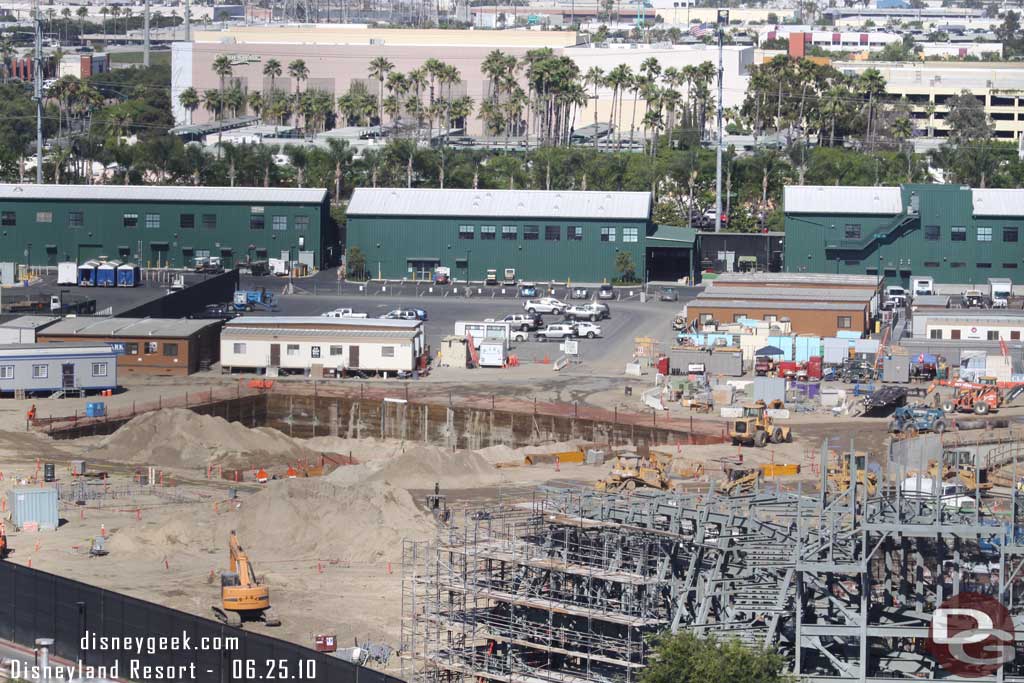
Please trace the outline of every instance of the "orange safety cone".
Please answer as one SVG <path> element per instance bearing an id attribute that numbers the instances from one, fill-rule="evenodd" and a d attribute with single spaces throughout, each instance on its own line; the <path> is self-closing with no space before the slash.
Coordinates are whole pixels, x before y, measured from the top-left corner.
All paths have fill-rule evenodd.
<path id="1" fill-rule="evenodd" d="M 269 478 L 267 472 L 261 467 L 256 473 L 257 482 L 262 484 L 266 484 Z"/>

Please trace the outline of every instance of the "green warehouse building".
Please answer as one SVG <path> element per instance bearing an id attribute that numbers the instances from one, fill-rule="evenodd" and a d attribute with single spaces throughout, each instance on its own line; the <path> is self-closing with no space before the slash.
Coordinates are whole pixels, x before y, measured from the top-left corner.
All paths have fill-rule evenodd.
<path id="1" fill-rule="evenodd" d="M 112 259 L 133 260 L 144 266 L 190 267 L 199 256 L 220 256 L 226 266 L 286 256 L 290 260 L 303 260 L 320 269 L 338 259 L 338 230 L 330 215 L 326 189 L 160 186 L 0 184 L 0 260 L 39 265 L 54 265 L 61 261 L 84 261 L 102 256 Z"/>
<path id="2" fill-rule="evenodd" d="M 616 263 L 619 252 L 629 252 L 638 277 L 648 280 L 674 280 L 693 276 L 695 231 L 687 228 L 654 225 L 651 221 L 651 193 L 626 192 L 363 188 L 355 189 L 347 214 L 347 248 L 359 247 L 365 257 L 368 274 L 389 279 L 429 280 L 437 266 L 451 267 L 452 277 L 462 280 L 482 281 L 491 268 L 502 278 L 505 269 L 514 269 L 517 280 L 597 282 L 609 281 L 619 276 Z"/>
<path id="3" fill-rule="evenodd" d="M 975 189 L 958 185 L 906 185 L 899 187 L 790 186 L 784 190 L 785 236 L 785 271 L 794 272 L 883 275 L 888 283 L 908 286 L 911 276 L 932 276 L 937 284 L 984 284 L 988 278 L 1001 277 L 1020 282 L 1024 256 L 1024 189 Z"/>

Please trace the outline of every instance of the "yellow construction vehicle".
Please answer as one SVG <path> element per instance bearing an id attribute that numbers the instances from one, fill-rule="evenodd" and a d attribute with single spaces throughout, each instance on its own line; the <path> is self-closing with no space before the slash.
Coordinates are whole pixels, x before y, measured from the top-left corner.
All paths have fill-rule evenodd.
<path id="1" fill-rule="evenodd" d="M 616 492 L 621 491 L 631 491 L 637 488 L 653 488 L 661 490 L 668 490 L 670 486 L 668 473 L 671 462 L 671 457 L 660 454 L 652 453 L 645 455 L 637 455 L 629 453 L 617 455 L 608 477 L 597 482 L 595 488 L 600 491 Z"/>
<path id="2" fill-rule="evenodd" d="M 994 485 L 988 481 L 987 470 L 983 467 L 979 478 L 975 465 L 963 463 L 957 465 L 943 465 L 941 480 L 948 483 L 956 481 L 964 486 L 966 490 L 972 493 L 976 490 L 986 491 L 991 489 Z M 938 462 L 933 460 L 928 463 L 928 476 L 933 479 L 939 479 Z"/>
<path id="3" fill-rule="evenodd" d="M 734 445 L 752 445 L 758 447 L 764 447 L 769 441 L 773 443 L 792 442 L 792 434 L 789 427 L 775 424 L 772 417 L 767 414 L 768 406 L 760 400 L 753 403 L 744 404 L 742 408 L 742 416 L 733 420 L 730 425 L 729 434 Z"/>
<path id="4" fill-rule="evenodd" d="M 726 480 L 721 483 L 718 489 L 720 493 L 728 495 L 741 495 L 753 491 L 759 481 L 763 476 L 763 471 L 760 467 L 747 468 L 743 468 L 727 465 L 725 468 Z"/>
<path id="5" fill-rule="evenodd" d="M 230 626 L 240 627 L 244 619 L 257 619 L 262 621 L 268 626 L 279 626 L 281 623 L 270 606 L 269 589 L 263 581 L 258 580 L 247 555 L 239 543 L 236 533 L 233 529 L 229 537 L 230 571 L 221 574 L 221 605 L 212 607 L 215 617 Z"/>
<path id="6" fill-rule="evenodd" d="M 830 488 L 833 492 L 844 493 L 850 488 L 850 455 L 846 454 L 835 454 L 835 462 L 830 463 L 828 470 L 828 481 Z M 857 480 L 858 486 L 867 486 L 868 495 L 874 496 L 877 492 L 877 475 L 873 472 L 866 472 L 866 454 L 855 454 L 854 458 L 857 471 Z"/>

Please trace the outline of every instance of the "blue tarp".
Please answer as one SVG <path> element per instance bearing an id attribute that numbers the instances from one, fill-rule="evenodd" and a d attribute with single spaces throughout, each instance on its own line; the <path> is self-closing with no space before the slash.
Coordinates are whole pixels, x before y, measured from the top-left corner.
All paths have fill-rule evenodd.
<path id="1" fill-rule="evenodd" d="M 863 336 L 860 332 L 841 330 L 837 332 L 836 337 L 841 338 L 854 340 L 859 339 Z"/>
<path id="2" fill-rule="evenodd" d="M 793 344 L 792 337 L 788 336 L 769 336 L 767 341 L 768 345 L 776 346 L 783 351 L 782 360 L 786 361 L 790 361 L 794 360 L 793 355 Z"/>
<path id="3" fill-rule="evenodd" d="M 799 336 L 795 338 L 796 346 L 796 362 L 807 362 L 811 356 L 822 356 L 822 343 L 820 337 L 811 337 Z"/>

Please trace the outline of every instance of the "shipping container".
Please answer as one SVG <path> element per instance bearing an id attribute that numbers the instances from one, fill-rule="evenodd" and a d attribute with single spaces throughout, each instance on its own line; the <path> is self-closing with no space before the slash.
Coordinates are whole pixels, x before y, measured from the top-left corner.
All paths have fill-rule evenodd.
<path id="1" fill-rule="evenodd" d="M 17 529 L 23 529 L 26 524 L 38 524 L 39 530 L 55 530 L 59 525 L 58 510 L 58 500 L 57 489 L 51 486 L 45 487 L 26 487 L 13 488 L 8 494 L 8 503 L 12 513 L 11 519 Z"/>

